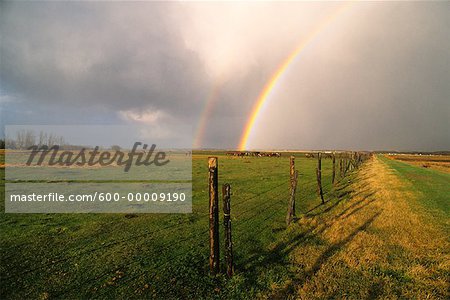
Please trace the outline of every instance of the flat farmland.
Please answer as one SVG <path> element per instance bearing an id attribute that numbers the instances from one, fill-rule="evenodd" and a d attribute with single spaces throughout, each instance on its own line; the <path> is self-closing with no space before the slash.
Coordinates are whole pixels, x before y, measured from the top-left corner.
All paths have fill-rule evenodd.
<path id="1" fill-rule="evenodd" d="M 429 168 L 448 173 L 450 173 L 450 155 L 418 155 L 402 154 L 400 155 L 386 155 L 391 159 L 392 159 L 408 163 L 413 165 L 418 166 L 425 168 Z"/>
<path id="2" fill-rule="evenodd" d="M 0 222 L 1 254 L 1 298 L 16 299 L 32 298 L 45 299 L 61 298 L 82 299 L 143 298 L 183 298 L 264 299 L 306 298 L 315 299 L 332 298 L 423 297 L 443 299 L 447 296 L 449 278 L 448 201 L 431 208 L 423 204 L 418 192 L 412 189 L 408 178 L 399 176 L 395 170 L 398 166 L 389 164 L 389 160 L 382 157 L 374 157 L 343 178 L 337 177 L 336 186 L 331 185 L 332 163 L 330 158 L 322 158 L 322 176 L 325 204 L 318 198 L 316 176 L 317 158 L 307 158 L 300 153 L 283 153 L 282 157 L 232 157 L 220 152 L 199 152 L 192 155 L 193 214 L 1 214 Z M 232 279 L 223 274 L 209 276 L 208 156 L 217 156 L 219 165 L 219 188 L 225 183 L 231 184 L 231 214 L 235 273 Z M 297 220 L 287 228 L 285 222 L 289 197 L 289 158 L 290 154 L 296 155 L 296 168 L 299 172 L 296 202 Z M 447 187 L 439 184 L 440 193 L 431 195 L 430 201 L 441 203 Z M 220 225 L 221 260 L 223 270 L 223 229 Z M 3 183 L 0 195 L 4 199 Z M 411 239 L 405 238 L 405 231 Z"/>
<path id="3" fill-rule="evenodd" d="M 213 153 L 193 156 L 193 214 L 5 214 L 1 217 L 2 296 L 10 298 L 38 297 L 85 298 L 97 297 L 104 298 L 132 295 L 136 297 L 169 295 L 173 297 L 211 296 L 216 295 L 241 294 L 255 295 L 260 291 L 267 290 L 273 280 L 279 280 L 288 274 L 283 265 L 288 256 L 273 257 L 268 249 L 285 233 L 285 217 L 289 195 L 289 157 L 275 158 L 239 158 Z M 209 155 L 217 155 L 219 160 L 219 179 L 220 185 L 226 182 L 232 185 L 232 215 L 236 270 L 236 275 L 231 281 L 221 276 L 214 278 L 208 276 L 209 237 L 208 232 L 208 169 L 207 160 Z M 315 159 L 297 158 L 302 188 L 298 190 L 298 196 L 304 200 L 297 204 L 297 212 L 306 212 L 321 203 L 316 194 Z M 331 160 L 323 161 L 323 179 L 326 196 L 331 190 Z"/>

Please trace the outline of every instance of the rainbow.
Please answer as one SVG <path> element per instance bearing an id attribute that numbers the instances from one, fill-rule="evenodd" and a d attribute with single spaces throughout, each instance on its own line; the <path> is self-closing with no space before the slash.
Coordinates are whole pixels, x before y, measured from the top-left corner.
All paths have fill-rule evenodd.
<path id="1" fill-rule="evenodd" d="M 259 115 L 267 101 L 270 94 L 278 82 L 280 78 L 285 72 L 289 66 L 306 47 L 318 36 L 320 32 L 338 16 L 344 9 L 348 7 L 348 2 L 346 4 L 338 8 L 323 21 L 319 25 L 312 33 L 308 35 L 306 39 L 301 42 L 287 57 L 278 67 L 266 84 L 256 100 L 246 124 L 240 140 L 238 148 L 242 151 L 247 149 L 247 145 L 251 134 Z"/>
<path id="2" fill-rule="evenodd" d="M 220 93 L 221 88 L 224 83 L 224 76 L 220 76 L 216 81 L 207 98 L 205 106 L 200 116 L 193 142 L 193 148 L 200 148 L 202 144 L 204 137 L 209 117 L 212 113 L 217 99 Z"/>

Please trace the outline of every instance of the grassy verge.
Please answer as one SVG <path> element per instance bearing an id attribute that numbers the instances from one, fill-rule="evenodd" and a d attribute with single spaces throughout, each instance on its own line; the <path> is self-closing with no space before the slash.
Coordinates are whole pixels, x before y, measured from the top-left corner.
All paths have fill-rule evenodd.
<path id="1" fill-rule="evenodd" d="M 416 202 L 420 195 L 406 182 L 376 157 L 362 169 L 345 189 L 348 197 L 345 201 L 337 201 L 320 208 L 320 213 L 304 216 L 286 237 L 285 242 L 292 245 L 293 250 L 290 256 L 290 267 L 294 274 L 289 280 L 275 287 L 266 297 L 282 299 L 291 298 L 314 299 L 448 299 L 450 265 L 449 240 L 447 234 L 423 215 L 423 211 L 412 209 L 411 203 Z"/>
<path id="2" fill-rule="evenodd" d="M 438 224 L 450 234 L 449 228 L 450 206 L 450 174 L 441 172 L 436 170 L 423 168 L 403 162 L 391 159 L 381 156 L 380 159 L 382 161 L 398 175 L 406 184 L 405 188 L 416 192 L 417 196 L 415 201 L 410 201 L 410 204 L 414 207 L 416 211 L 421 211 L 421 213 L 428 216 L 428 220 Z"/>

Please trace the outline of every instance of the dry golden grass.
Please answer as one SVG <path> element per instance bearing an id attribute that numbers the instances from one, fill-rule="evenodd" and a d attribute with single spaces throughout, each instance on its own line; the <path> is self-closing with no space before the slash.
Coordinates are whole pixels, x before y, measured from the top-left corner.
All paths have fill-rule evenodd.
<path id="1" fill-rule="evenodd" d="M 415 201 L 415 194 L 409 191 L 409 186 L 397 177 L 394 170 L 391 170 L 382 162 L 375 157 L 361 169 L 354 184 L 351 185 L 351 197 L 349 201 L 342 201 L 314 217 L 303 217 L 291 231 L 302 231 L 305 238 L 292 253 L 292 263 L 297 275 L 282 286 L 275 287 L 273 293 L 263 298 L 288 298 L 311 299 L 345 298 L 360 299 L 387 298 L 440 299 L 448 298 L 450 265 L 450 244 L 447 236 L 424 215 L 420 215 L 411 208 L 410 201 Z"/>
<path id="2" fill-rule="evenodd" d="M 408 163 L 412 165 L 419 166 L 425 168 L 429 168 L 443 172 L 450 173 L 450 156 L 446 155 L 407 155 L 403 154 L 401 155 L 386 155 L 386 157 Z"/>

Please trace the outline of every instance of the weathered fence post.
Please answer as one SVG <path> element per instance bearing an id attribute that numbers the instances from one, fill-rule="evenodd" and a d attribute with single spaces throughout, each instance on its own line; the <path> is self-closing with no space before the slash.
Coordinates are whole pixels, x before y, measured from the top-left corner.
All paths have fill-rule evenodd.
<path id="1" fill-rule="evenodd" d="M 352 172 L 355 168 L 356 170 L 356 152 L 353 152 L 351 158 L 351 170 Z"/>
<path id="2" fill-rule="evenodd" d="M 334 186 L 335 182 L 336 168 L 335 152 L 333 152 L 332 157 L 332 183 Z"/>
<path id="3" fill-rule="evenodd" d="M 218 168 L 217 157 L 209 157 L 208 161 L 209 173 L 209 224 L 210 246 L 210 258 L 209 256 L 210 272 L 214 275 L 220 273 L 220 260 L 219 237 L 219 215 L 218 192 Z"/>
<path id="4" fill-rule="evenodd" d="M 298 180 L 298 172 L 296 169 L 292 178 L 291 184 L 292 183 L 291 187 L 290 198 L 288 204 L 288 209 L 286 219 L 286 224 L 287 226 L 291 223 L 294 218 L 295 214 L 294 212 L 295 196 Z"/>
<path id="5" fill-rule="evenodd" d="M 231 188 L 229 184 L 224 184 L 222 188 L 223 200 L 224 225 L 225 233 L 225 258 L 227 270 L 227 274 L 230 278 L 233 274 L 234 269 L 233 266 L 233 262 L 232 241 L 231 220 L 230 216 L 231 208 Z"/>
<path id="6" fill-rule="evenodd" d="M 347 157 L 347 155 L 349 154 L 345 153 L 343 168 L 343 175 L 345 178 L 348 166 Z"/>
<path id="7" fill-rule="evenodd" d="M 292 195 L 292 191 L 294 188 L 294 181 L 298 180 L 297 179 L 295 175 L 295 156 L 290 156 L 290 191 Z M 292 209 L 292 214 L 294 218 L 296 214 L 295 209 L 295 197 L 293 198 Z M 295 183 L 296 185 L 296 182 Z"/>
<path id="8" fill-rule="evenodd" d="M 347 172 L 351 171 L 351 158 L 352 154 L 350 153 L 348 158 L 347 165 L 346 169 L 345 174 L 347 174 Z"/>
<path id="9" fill-rule="evenodd" d="M 316 170 L 317 176 L 318 189 L 318 193 L 321 199 L 322 203 L 323 204 L 324 204 L 324 200 L 322 187 L 321 180 L 321 154 L 319 151 L 318 156 L 318 165 Z"/>

